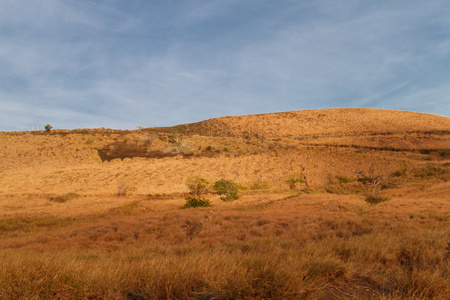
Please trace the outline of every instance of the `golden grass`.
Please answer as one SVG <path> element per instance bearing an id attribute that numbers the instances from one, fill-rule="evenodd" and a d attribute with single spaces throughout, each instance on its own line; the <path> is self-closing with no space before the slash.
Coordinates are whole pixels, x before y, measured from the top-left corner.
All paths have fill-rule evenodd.
<path id="1" fill-rule="evenodd" d="M 264 206 L 257 203 L 249 204 L 247 208 L 238 205 L 186 210 L 169 210 L 164 213 L 138 212 L 104 214 L 77 219 L 56 228 L 53 223 L 45 225 L 47 229 L 13 237 L 5 236 L 3 229 L 0 257 L 0 295 L 2 299 L 53 298 L 104 298 L 125 299 L 129 297 L 159 299 L 261 299 L 348 298 L 387 299 L 445 299 L 449 296 L 450 268 L 450 205 L 448 201 L 394 199 L 377 206 L 369 206 L 359 197 L 316 194 L 293 197 L 266 202 Z M 26 232 L 25 228 L 17 227 L 14 232 Z"/>
<path id="2" fill-rule="evenodd" d="M 450 118 L 441 116 L 412 112 L 378 109 L 356 108 L 342 108 L 340 109 L 328 109 L 293 111 L 289 112 L 216 118 L 196 123 L 174 126 L 181 132 L 201 134 L 207 136 L 224 136 L 247 137 L 252 136 L 267 137 L 292 137 L 321 135 L 352 134 L 389 132 L 399 133 L 420 131 L 448 131 L 450 127 Z"/>
<path id="3" fill-rule="evenodd" d="M 0 133 L 0 299 L 449 299 L 450 294 L 450 166 L 446 152 L 449 148 L 449 118 L 415 113 L 366 109 L 336 109 L 222 118 L 174 127 L 132 131 L 94 130 L 12 133 Z M 180 209 L 189 191 L 185 181 L 195 175 L 213 183 L 222 178 L 232 180 L 247 188 L 239 192 L 242 197 L 234 202 L 224 202 L 211 193 L 202 196 L 210 201 L 213 207 Z M 371 206 L 363 201 L 373 188 L 356 180 L 358 172 L 384 179 L 376 191 L 377 196 L 389 198 L 386 202 Z M 298 182 L 292 191 L 286 182 L 296 174 L 304 174 L 305 183 Z M 125 159 L 105 159 L 105 153 Z"/>

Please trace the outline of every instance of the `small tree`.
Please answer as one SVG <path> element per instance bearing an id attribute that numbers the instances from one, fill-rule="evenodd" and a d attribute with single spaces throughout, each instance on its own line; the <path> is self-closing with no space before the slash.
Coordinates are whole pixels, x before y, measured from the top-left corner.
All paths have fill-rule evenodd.
<path id="1" fill-rule="evenodd" d="M 51 131 L 52 127 L 53 129 L 52 125 L 48 124 L 46 125 L 44 126 L 46 127 L 44 127 L 47 132 Z"/>
<path id="2" fill-rule="evenodd" d="M 233 181 L 231 180 L 222 179 L 217 181 L 213 184 L 213 188 L 217 193 L 217 194 L 223 196 L 220 198 L 224 201 L 229 201 L 239 199 L 240 197 L 238 194 L 239 189 L 239 185 Z"/>
<path id="3" fill-rule="evenodd" d="M 187 180 L 186 184 L 191 192 L 191 193 L 195 195 L 199 195 L 207 193 L 209 190 L 210 183 L 206 180 L 197 176 L 193 177 L 192 177 Z"/>
<path id="4" fill-rule="evenodd" d="M 366 176 L 363 171 L 359 171 L 358 174 L 358 181 L 359 181 L 370 186 L 371 186 L 371 194 L 366 197 L 365 201 L 370 204 L 376 204 L 390 200 L 388 199 L 390 198 L 382 197 L 377 195 L 377 187 L 385 183 L 385 178 L 384 180 L 383 176 L 377 175 L 372 175 Z"/>

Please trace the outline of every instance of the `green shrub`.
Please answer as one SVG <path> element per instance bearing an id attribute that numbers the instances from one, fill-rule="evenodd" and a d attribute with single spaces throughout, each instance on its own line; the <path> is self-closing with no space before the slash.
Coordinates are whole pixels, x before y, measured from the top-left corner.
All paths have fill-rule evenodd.
<path id="1" fill-rule="evenodd" d="M 249 188 L 252 190 L 261 190 L 270 189 L 271 185 L 267 182 L 261 182 L 257 181 L 259 182 L 254 182 L 250 184 Z"/>
<path id="2" fill-rule="evenodd" d="M 401 168 L 403 169 L 398 169 L 391 173 L 391 176 L 395 177 L 399 177 L 406 176 L 406 173 L 407 169 L 405 168 Z"/>
<path id="3" fill-rule="evenodd" d="M 357 179 L 353 177 L 349 177 L 345 175 L 336 175 L 336 180 L 337 178 L 340 184 L 346 183 L 355 182 Z"/>
<path id="4" fill-rule="evenodd" d="M 416 170 L 416 176 L 423 178 L 434 177 L 439 177 L 446 174 L 447 173 L 447 169 L 443 166 L 439 165 L 435 165 L 429 164 L 424 167 L 420 169 Z"/>
<path id="5" fill-rule="evenodd" d="M 365 200 L 366 202 L 373 205 L 375 204 L 379 204 L 379 203 L 388 201 L 390 199 L 386 197 L 385 197 L 370 195 L 365 198 Z"/>
<path id="6" fill-rule="evenodd" d="M 306 181 L 305 177 L 303 173 L 297 173 L 299 174 L 294 174 L 290 175 L 286 182 L 289 186 L 290 189 L 293 190 L 297 188 L 296 184 L 299 183 L 306 183 Z"/>
<path id="7" fill-rule="evenodd" d="M 192 177 L 187 180 L 186 184 L 192 194 L 197 195 L 205 194 L 209 191 L 210 183 L 206 180 L 202 178 L 195 176 L 197 177 Z"/>
<path id="8" fill-rule="evenodd" d="M 191 197 L 186 197 L 186 203 L 180 208 L 182 209 L 200 207 L 207 207 L 211 206 L 210 202 L 208 199 L 204 199 Z"/>
<path id="9" fill-rule="evenodd" d="M 48 125 L 44 125 L 46 126 L 44 127 L 47 132 L 51 131 L 52 127 L 53 128 L 50 124 L 46 124 Z"/>
<path id="10" fill-rule="evenodd" d="M 217 193 L 217 194 L 223 196 L 220 198 L 224 201 L 228 201 L 235 200 L 239 198 L 238 192 L 240 188 L 239 185 L 231 180 L 222 179 L 220 180 L 215 182 L 213 186 L 213 188 Z"/>

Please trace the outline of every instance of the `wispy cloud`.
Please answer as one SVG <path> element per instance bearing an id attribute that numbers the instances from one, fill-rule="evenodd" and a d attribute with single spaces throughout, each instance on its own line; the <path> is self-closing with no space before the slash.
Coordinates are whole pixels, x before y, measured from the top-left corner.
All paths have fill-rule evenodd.
<path id="1" fill-rule="evenodd" d="M 28 0 L 0 1 L 0 130 L 19 130 L 23 127 L 52 122 L 59 128 L 99 127 L 136 128 L 136 124 L 147 126 L 160 126 L 197 121 L 215 116 L 317 108 L 358 106 L 413 110 L 450 116 L 449 98 L 450 62 L 450 4 L 446 1 L 345 1 L 280 1 L 275 4 L 271 1 L 185 1 L 173 2 L 58 0 L 49 0 L 44 3 Z"/>

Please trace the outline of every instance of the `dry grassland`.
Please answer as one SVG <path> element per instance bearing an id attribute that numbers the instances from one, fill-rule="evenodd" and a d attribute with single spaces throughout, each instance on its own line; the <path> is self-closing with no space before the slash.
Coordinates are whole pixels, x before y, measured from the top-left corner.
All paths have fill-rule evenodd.
<path id="1" fill-rule="evenodd" d="M 366 109 L 332 109 L 212 119 L 198 123 L 133 131 L 120 131 L 108 129 L 40 132 L 0 133 L 0 299 L 450 299 L 450 118 L 416 113 Z M 226 203 L 213 193 L 201 195 L 212 203 L 212 207 L 181 209 L 189 192 L 185 182 L 195 175 L 212 183 L 222 178 L 233 180 L 241 185 L 240 199 Z M 373 188 L 366 179 L 378 177 L 381 181 L 375 194 L 390 200 L 376 205 L 371 205 L 363 201 Z M 289 186 L 288 180 L 301 175 L 307 180 Z"/>

